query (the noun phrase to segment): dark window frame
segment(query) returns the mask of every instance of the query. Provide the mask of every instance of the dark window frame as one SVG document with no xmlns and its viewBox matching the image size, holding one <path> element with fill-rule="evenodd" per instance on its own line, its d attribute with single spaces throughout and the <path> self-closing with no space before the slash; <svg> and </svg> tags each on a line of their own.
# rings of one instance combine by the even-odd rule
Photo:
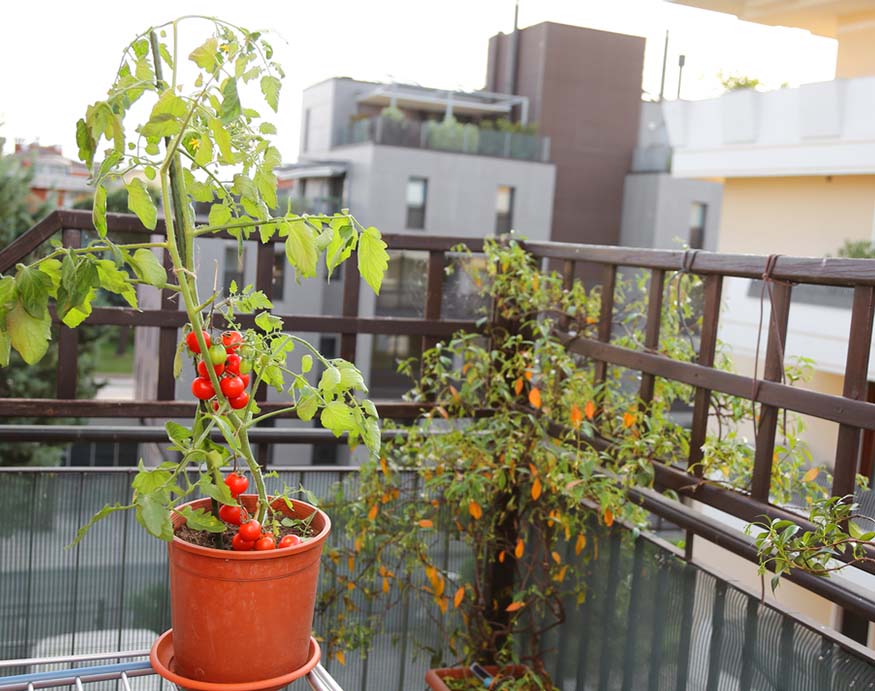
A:
<svg viewBox="0 0 875 691">
<path fill-rule="evenodd" d="M 409 176 L 407 182 L 405 203 L 406 201 L 406 222 L 405 227 L 409 230 L 424 230 L 428 203 L 428 178 L 420 176 Z M 411 206 L 409 199 L 410 188 L 413 183 L 422 183 L 422 202 L 420 206 Z"/>
</svg>

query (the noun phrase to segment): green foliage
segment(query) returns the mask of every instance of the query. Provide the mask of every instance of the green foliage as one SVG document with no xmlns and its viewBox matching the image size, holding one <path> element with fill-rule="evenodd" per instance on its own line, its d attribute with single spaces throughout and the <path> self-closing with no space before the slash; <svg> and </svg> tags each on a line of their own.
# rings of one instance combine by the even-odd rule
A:
<svg viewBox="0 0 875 691">
<path fill-rule="evenodd" d="M 720 82 L 726 92 L 748 89 L 753 89 L 761 85 L 760 79 L 750 77 L 743 75 L 723 75 L 722 72 L 719 76 Z"/>
<path fill-rule="evenodd" d="M 105 99 L 91 104 L 77 126 L 78 148 L 97 188 L 92 211 L 98 238 L 77 250 L 59 247 L 29 265 L 18 265 L 14 275 L 0 277 L 0 361 L 11 349 L 31 364 L 46 353 L 50 336 L 50 304 L 67 326 L 75 327 L 88 319 L 100 290 L 111 292 L 132 307 L 137 305 L 136 286 L 145 285 L 177 292 L 189 320 L 183 334 L 196 333 L 201 352 L 208 352 L 201 331 L 230 328 L 244 331 L 241 350 L 252 365 L 249 403 L 234 409 L 222 392 L 212 366 L 207 368 L 216 395 L 214 403 L 200 405 L 190 428 L 167 427 L 172 450 L 179 454 L 179 462 L 141 469 L 134 477 L 131 505 L 105 507 L 76 537 L 77 542 L 95 521 L 115 511 L 133 508 L 139 523 L 154 537 L 172 539 L 171 512 L 197 490 L 213 498 L 213 510 L 232 499 L 220 475 L 222 467 L 241 458 L 252 474 L 259 499 L 256 516 L 261 522 L 274 520 L 261 473 L 248 441 L 248 430 L 260 422 L 303 405 L 303 418 L 320 414 L 320 422 L 338 436 L 345 433 L 352 444 L 363 443 L 375 457 L 379 453 L 380 437 L 375 406 L 356 397 L 365 390 L 359 370 L 341 359 L 327 360 L 303 339 L 282 332 L 282 320 L 270 314 L 271 301 L 248 286 L 200 299 L 196 280 L 195 237 L 226 231 L 240 241 L 252 238 L 267 244 L 276 236 L 285 239 L 288 259 L 299 277 L 315 277 L 320 257 L 333 269 L 355 250 L 364 280 L 378 292 L 389 256 L 376 228 L 365 228 L 347 211 L 329 215 L 271 215 L 277 204 L 275 170 L 282 157 L 267 135 L 277 130 L 248 103 L 241 102 L 244 84 L 257 82 L 267 108 L 277 111 L 284 71 L 272 58 L 272 48 L 262 35 L 213 18 L 187 17 L 144 32 L 125 48 L 116 78 Z M 146 179 L 160 186 L 160 205 L 165 213 L 166 241 L 117 243 L 107 235 L 106 212 L 115 203 L 113 190 L 124 188 L 125 204 L 149 230 L 157 228 L 158 204 Z M 329 385 L 312 386 L 304 373 L 288 368 L 288 355 L 298 345 L 319 362 L 341 375 Z M 175 36 L 185 25 L 207 22 L 212 34 L 186 57 L 175 53 L 177 42 L 164 43 L 168 30 Z M 289 396 L 290 406 L 264 415 L 252 399 L 262 381 Z M 211 532 L 225 529 L 213 513 L 184 510 L 183 515 L 193 528 Z M 209 223 L 198 227 L 190 210 L 194 202 L 210 203 Z M 256 311 L 255 329 L 240 330 L 235 316 Z M 166 249 L 173 267 L 170 276 L 152 250 Z M 145 122 L 129 123 L 133 105 L 149 116 Z M 185 471 L 192 465 L 203 465 L 204 473 L 194 480 Z M 187 350 L 180 345 L 173 370 L 178 374 Z M 225 444 L 211 442 L 211 431 L 219 430 Z"/>
<path fill-rule="evenodd" d="M 840 257 L 851 258 L 875 258 L 875 245 L 869 241 L 865 240 L 854 241 L 846 239 L 843 245 L 836 254 Z"/>
</svg>

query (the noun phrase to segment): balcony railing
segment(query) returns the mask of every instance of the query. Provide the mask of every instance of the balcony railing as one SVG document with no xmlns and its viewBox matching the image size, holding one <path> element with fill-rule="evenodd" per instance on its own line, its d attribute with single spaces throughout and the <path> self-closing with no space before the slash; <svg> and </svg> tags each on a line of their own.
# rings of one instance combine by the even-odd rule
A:
<svg viewBox="0 0 875 691">
<path fill-rule="evenodd" d="M 875 269 L 871 260 L 793 258 L 650 250 L 534 242 L 525 246 L 538 260 L 558 264 L 569 286 L 580 268 L 602 277 L 602 298 L 596 333 L 566 334 L 569 350 L 594 362 L 598 380 L 605 383 L 609 367 L 640 372 L 640 400 L 645 407 L 653 400 L 655 380 L 663 378 L 691 386 L 696 394 L 686 453 L 653 460 L 655 488 L 669 489 L 744 522 L 783 517 L 809 529 L 810 525 L 793 509 L 769 502 L 776 432 L 781 410 L 791 410 L 839 425 L 832 492 L 836 497 L 853 493 L 863 430 L 875 430 L 875 405 L 864 400 L 875 303 Z M 871 656 L 846 641 L 820 634 L 808 639 L 812 626 L 791 617 L 769 619 L 772 608 L 742 593 L 735 602 L 732 587 L 700 572 L 666 548 L 655 550 L 618 532 L 599 536 L 602 558 L 591 554 L 592 596 L 557 636 L 555 657 L 547 663 L 568 688 L 611 687 L 617 679 L 628 680 L 626 688 L 641 688 L 637 675 L 646 657 L 650 678 L 682 680 L 697 689 L 694 679 L 717 680 L 706 688 L 723 688 L 723 679 L 739 679 L 732 688 L 848 689 L 875 684 Z M 135 548 L 140 534 L 130 520 L 121 531 L 100 525 L 92 538 L 65 554 L 58 549 L 95 506 L 128 493 L 126 470 L 91 474 L 55 469 L 3 472 L 0 487 L 9 516 L 0 526 L 14 538 L 0 537 L 0 601 L 18 608 L 0 620 L 12 633 L 0 632 L 0 642 L 17 641 L 13 657 L 24 657 L 35 640 L 39 617 L 49 617 L 60 634 L 110 627 L 114 631 L 131 628 L 127 594 L 161 572 L 161 545 L 149 544 L 155 556 L 115 562 L 115 551 Z M 105 402 L 74 399 L 78 333 L 59 325 L 58 383 L 56 399 L 5 399 L 0 406 L 0 417 L 164 418 L 191 414 L 195 404 L 174 400 L 173 355 L 185 317 L 175 306 L 163 309 L 94 308 L 91 323 L 159 328 L 158 401 Z M 345 275 L 341 316 L 281 315 L 299 331 L 340 334 L 340 355 L 354 361 L 358 334 L 389 334 L 421 339 L 425 348 L 460 330 L 477 331 L 476 321 L 448 319 L 442 303 L 449 252 L 462 241 L 474 252 L 482 252 L 482 243 L 468 239 L 418 235 L 386 235 L 390 249 L 424 251 L 428 255 L 422 319 L 360 316 L 357 273 L 353 264 Z M 780 384 L 780 363 L 795 284 L 842 286 L 853 290 L 842 396 Z M 753 379 L 713 367 L 725 278 L 761 278 L 766 272 L 772 279 L 773 312 L 764 344 L 765 375 L 755 387 Z M 707 433 L 712 390 L 760 404 L 760 417 L 750 488 L 733 488 L 705 482 L 695 474 Z M 672 277 L 689 271 L 703 277 L 703 311 L 696 363 L 675 360 L 658 351 L 663 299 Z M 717 544 L 752 562 L 757 558 L 750 539 L 731 526 L 648 489 L 632 489 L 632 496 L 653 514 L 682 527 L 690 554 L 694 536 Z M 348 662 L 341 685 L 351 679 L 362 688 L 414 689 L 422 678 L 407 651 L 385 664 L 369 663 L 391 653 L 391 632 L 377 642 L 369 657 Z M 4 272 L 59 232 L 67 246 L 77 246 L 82 232 L 92 229 L 90 212 L 57 212 L 0 252 L 0 271 Z M 650 275 L 642 348 L 618 344 L 615 304 L 622 299 L 618 274 L 628 268 Z M 875 620 L 875 600 L 839 579 L 822 579 L 794 572 L 786 578 L 869 620 Z M 326 429 L 255 430 L 253 441 L 265 449 L 271 444 L 338 443 Z M 381 417 L 398 420 L 416 419 L 429 405 L 392 400 L 376 402 Z M 325 496 L 330 485 L 341 479 L 353 493 L 355 476 L 337 466 L 304 481 L 313 492 Z M 45 443 L 51 434 L 45 427 L 0 429 L 0 440 Z M 258 244 L 256 287 L 270 286 L 274 247 Z M 416 613 L 402 610 L 391 614 L 392 633 L 409 633 L 417 623 Z M 110 232 L 149 233 L 130 216 L 110 215 Z M 54 432 L 55 440 L 114 434 L 91 426 Z M 138 428 L 120 432 L 116 440 L 161 436 L 160 430 Z M 295 486 L 316 468 L 281 468 Z M 112 552 L 117 583 L 110 589 L 104 556 Z M 45 593 L 56 600 L 37 606 L 34 599 Z M 593 445 L 611 451 L 605 439 L 593 438 Z M 778 685 L 794 674 L 802 681 L 794 685 Z M 263 411 L 277 409 L 258 394 Z M 380 676 L 386 668 L 396 675 L 388 681 Z M 775 647 L 786 652 L 773 659 L 769 651 Z M 66 561 L 51 572 L 59 553 Z M 859 569 L 875 574 L 870 562 Z M 636 550 L 645 552 L 636 567 Z M 448 565 L 459 556 L 448 552 Z M 14 501 L 21 511 L 8 511 Z"/>
<path fill-rule="evenodd" d="M 529 161 L 550 162 L 550 138 L 531 134 L 485 129 L 472 124 L 463 124 L 455 122 L 419 121 L 381 117 L 356 120 L 350 124 L 347 130 L 341 133 L 339 145 L 344 145 L 371 142 L 378 144 L 489 156 Z"/>
</svg>

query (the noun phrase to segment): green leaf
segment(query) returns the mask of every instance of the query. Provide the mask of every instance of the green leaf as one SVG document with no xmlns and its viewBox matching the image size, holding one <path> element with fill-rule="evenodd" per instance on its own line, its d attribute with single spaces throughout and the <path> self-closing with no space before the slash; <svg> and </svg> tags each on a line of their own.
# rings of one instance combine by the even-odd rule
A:
<svg viewBox="0 0 875 691">
<path fill-rule="evenodd" d="M 147 248 L 140 248 L 127 260 L 137 275 L 139 279 L 150 285 L 158 287 L 163 287 L 167 282 L 167 274 L 165 268 L 158 260 L 154 253 Z"/>
<path fill-rule="evenodd" d="M 128 303 L 132 307 L 136 309 L 138 306 L 135 288 L 130 282 L 130 277 L 126 272 L 119 269 L 112 260 L 97 260 L 96 265 L 101 287 L 111 292 L 121 295 Z"/>
<path fill-rule="evenodd" d="M 256 325 L 266 332 L 269 332 L 281 329 L 283 325 L 283 320 L 267 312 L 261 312 L 254 319 Z"/>
<path fill-rule="evenodd" d="M 35 364 L 46 354 L 51 336 L 51 319 L 47 309 L 41 317 L 35 317 L 29 314 L 19 300 L 6 317 L 6 326 L 11 345 L 20 355 L 27 364 Z"/>
<path fill-rule="evenodd" d="M 304 421 L 308 421 L 312 419 L 318 409 L 320 403 L 320 399 L 317 393 L 312 388 L 308 388 L 301 396 L 296 406 L 296 411 L 298 418 Z"/>
<path fill-rule="evenodd" d="M 189 506 L 184 506 L 177 510 L 185 519 L 189 528 L 198 531 L 205 531 L 213 533 L 222 533 L 226 531 L 227 527 L 225 523 L 204 509 L 194 509 Z"/>
<path fill-rule="evenodd" d="M 181 339 L 177 345 L 173 365 L 173 375 L 174 379 L 178 379 L 181 373 L 183 365 L 183 353 L 185 346 L 185 340 Z"/>
<path fill-rule="evenodd" d="M 136 501 L 136 520 L 153 536 L 166 541 L 171 541 L 173 537 L 173 530 L 169 512 L 167 507 L 160 498 L 150 494 L 138 494 Z"/>
<path fill-rule="evenodd" d="M 313 357 L 309 354 L 304 354 L 301 360 L 301 371 L 305 374 L 311 371 L 313 363 Z"/>
<path fill-rule="evenodd" d="M 62 317 L 62 322 L 67 326 L 71 328 L 75 328 L 81 324 L 92 312 L 92 302 L 96 296 L 96 292 L 93 288 L 88 290 L 86 294 L 79 303 L 69 308 Z"/>
<path fill-rule="evenodd" d="M 347 259 L 355 248 L 358 239 L 354 229 L 351 224 L 342 218 L 340 223 L 332 220 L 331 227 L 331 238 L 326 248 L 326 253 L 325 257 L 327 269 L 330 275 L 335 268 Z"/>
<path fill-rule="evenodd" d="M 241 115 L 241 106 L 237 88 L 237 84 L 236 79 L 227 78 L 222 89 L 223 100 L 218 111 L 219 120 L 225 125 L 229 125 Z"/>
<path fill-rule="evenodd" d="M 194 157 L 197 164 L 202 167 L 206 167 L 213 159 L 213 152 L 212 141 L 207 135 L 202 135 L 198 138 L 199 142 L 199 145 L 196 150 Z"/>
<path fill-rule="evenodd" d="M 267 122 L 262 122 L 259 127 L 259 130 L 261 134 L 269 135 L 276 134 L 277 130 L 275 126 L 271 123 Z"/>
<path fill-rule="evenodd" d="M 41 261 L 36 268 L 40 271 L 48 276 L 51 283 L 51 287 L 48 294 L 53 297 L 57 297 L 57 292 L 60 286 L 61 280 L 61 262 L 53 258 L 48 258 Z M 0 297 L 0 310 L 5 302 Z"/>
<path fill-rule="evenodd" d="M 368 418 L 365 422 L 362 432 L 362 436 L 366 446 L 373 456 L 379 454 L 381 444 L 381 440 L 379 424 L 377 420 L 373 418 Z"/>
<path fill-rule="evenodd" d="M 369 415 L 375 418 L 379 418 L 377 408 L 372 401 L 368 399 L 366 399 L 361 402 L 362 407 L 366 412 Z"/>
<path fill-rule="evenodd" d="M 209 123 L 211 133 L 215 142 L 219 149 L 222 162 L 229 164 L 235 164 L 235 159 L 232 150 L 232 141 L 230 133 L 224 128 L 220 120 L 216 118 L 210 118 Z"/>
<path fill-rule="evenodd" d="M 96 143 L 86 122 L 85 119 L 80 119 L 76 125 L 76 140 L 78 147 L 78 155 L 80 160 L 90 169 L 94 162 L 94 156 L 96 149 Z"/>
<path fill-rule="evenodd" d="M 273 111 L 277 113 L 278 107 L 278 99 L 281 86 L 281 81 L 275 77 L 269 76 L 263 76 L 260 82 L 261 89 L 266 101 Z"/>
<path fill-rule="evenodd" d="M 5 367 L 9 365 L 11 350 L 11 339 L 9 333 L 1 328 L 0 330 L 0 367 Z"/>
<path fill-rule="evenodd" d="M 69 549 L 77 545 L 85 536 L 90 529 L 99 521 L 111 514 L 118 511 L 127 510 L 134 507 L 131 505 L 124 505 L 117 503 L 110 505 L 106 505 L 93 515 L 91 519 L 77 531 L 75 538 L 69 544 L 65 546 L 65 549 Z"/>
<path fill-rule="evenodd" d="M 355 429 L 355 422 L 352 410 L 339 400 L 327 403 L 320 416 L 320 421 L 323 426 L 332 431 L 337 438 L 344 432 L 349 432 Z"/>
<path fill-rule="evenodd" d="M 21 266 L 15 279 L 18 297 L 21 304 L 32 317 L 39 318 L 43 316 L 47 309 L 49 294 L 53 287 L 51 278 L 45 273 L 34 267 Z"/>
<path fill-rule="evenodd" d="M 92 216 L 94 226 L 101 238 L 105 238 L 107 233 L 106 214 L 106 205 L 107 193 L 105 188 L 102 184 L 97 186 L 95 193 L 93 205 Z"/>
<path fill-rule="evenodd" d="M 305 221 L 299 220 L 284 224 L 288 233 L 285 245 L 286 255 L 290 264 L 296 268 L 296 276 L 299 272 L 303 277 L 315 277 L 318 258 L 314 234 Z"/>
<path fill-rule="evenodd" d="M 153 201 L 143 180 L 139 178 L 134 178 L 126 186 L 128 194 L 128 208 L 137 215 L 140 220 L 145 227 L 150 230 L 154 230 L 157 224 L 157 209 Z"/>
<path fill-rule="evenodd" d="M 318 387 L 321 392 L 325 394 L 331 394 L 341 384 L 341 374 L 339 368 L 332 366 L 328 366 L 323 372 Z"/>
<path fill-rule="evenodd" d="M 200 46 L 193 50 L 188 58 L 201 68 L 209 72 L 214 72 L 217 67 L 217 61 L 218 39 L 215 37 L 211 37 Z"/>
<path fill-rule="evenodd" d="M 340 376 L 340 387 L 346 389 L 357 389 L 363 391 L 367 391 L 363 378 L 359 370 L 350 363 L 344 363 L 339 366 Z"/>
<path fill-rule="evenodd" d="M 277 180 L 275 174 L 270 170 L 265 167 L 261 167 L 256 170 L 254 177 L 254 182 L 263 199 L 269 208 L 276 208 L 277 204 Z"/>
<path fill-rule="evenodd" d="M 221 503 L 227 505 L 235 505 L 238 503 L 233 497 L 228 486 L 223 481 L 219 484 L 215 483 L 211 475 L 205 474 L 199 478 L 198 486 L 204 494 Z"/>
<path fill-rule="evenodd" d="M 208 225 L 215 227 L 223 226 L 226 224 L 232 219 L 232 211 L 225 204 L 215 204 L 211 206 L 208 218 Z"/>
<path fill-rule="evenodd" d="M 15 279 L 11 276 L 3 276 L 0 280 L 0 311 L 2 311 L 15 300 L 16 294 Z"/>
<path fill-rule="evenodd" d="M 184 441 L 192 439 L 192 432 L 187 428 L 179 424 L 172 421 L 165 422 L 165 429 L 169 439 L 179 446 L 184 447 Z"/>
<path fill-rule="evenodd" d="M 379 295 L 381 284 L 388 265 L 389 256 L 386 250 L 387 245 L 381 238 L 380 232 L 372 226 L 364 230 L 359 239 L 358 248 L 358 267 L 361 275 L 375 293 Z"/>
</svg>

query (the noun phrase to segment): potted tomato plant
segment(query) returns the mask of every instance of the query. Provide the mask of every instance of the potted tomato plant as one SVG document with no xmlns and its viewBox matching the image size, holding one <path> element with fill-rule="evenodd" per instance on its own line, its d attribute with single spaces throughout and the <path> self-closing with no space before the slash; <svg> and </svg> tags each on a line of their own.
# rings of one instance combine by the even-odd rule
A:
<svg viewBox="0 0 875 691">
<path fill-rule="evenodd" d="M 237 684 L 239 688 L 269 688 L 284 685 L 318 661 L 318 647 L 310 636 L 321 549 L 331 525 L 327 514 L 285 492 L 269 496 L 247 436 L 253 426 L 277 414 L 294 411 L 302 421 L 318 417 L 324 427 L 379 453 L 380 433 L 375 405 L 356 396 L 367 391 L 356 366 L 339 358 L 327 359 L 302 338 L 286 332 L 264 293 L 235 285 L 203 295 L 198 292 L 198 238 L 224 234 L 239 241 L 283 239 L 288 260 L 299 278 L 315 277 L 321 255 L 329 272 L 356 252 L 361 277 L 378 293 L 388 257 L 377 229 L 363 226 L 347 212 L 328 215 L 277 214 L 275 167 L 282 161 L 270 138 L 276 128 L 242 100 L 260 89 L 263 106 L 276 112 L 283 73 L 263 35 L 214 18 L 186 17 L 146 31 L 125 47 L 119 69 L 105 99 L 91 104 L 75 128 L 80 158 L 90 168 L 96 191 L 92 218 L 98 238 L 80 249 L 58 247 L 30 265 L 18 265 L 14 275 L 0 277 L 0 364 L 7 365 L 12 347 L 30 364 L 44 356 L 51 333 L 50 304 L 65 325 L 75 327 L 88 318 L 97 289 L 118 293 L 136 309 L 139 285 L 175 291 L 187 317 L 174 368 L 177 377 L 188 357 L 198 369 L 190 390 L 199 403 L 190 426 L 168 421 L 165 429 L 179 461 L 138 468 L 130 504 L 106 506 L 76 535 L 77 542 L 96 521 L 120 510 L 133 510 L 139 523 L 152 535 L 168 542 L 173 626 L 153 648 L 153 662 L 162 674 L 187 688 L 207 688 L 212 684 Z M 127 190 L 129 207 L 147 229 L 156 230 L 160 213 L 147 187 L 159 187 L 166 235 L 158 240 L 117 245 L 107 236 L 106 189 L 119 184 Z M 289 396 L 288 407 L 262 413 L 253 394 L 263 383 Z M 180 33 L 196 22 L 209 26 L 209 36 L 188 55 L 179 54 Z M 195 202 L 210 206 L 207 222 L 197 220 L 192 210 Z M 240 329 L 237 315 L 255 313 L 254 328 Z M 304 349 L 297 371 L 287 364 L 290 351 Z M 166 251 L 173 269 L 168 274 L 154 251 Z M 316 360 L 323 370 L 318 383 L 307 377 Z M 134 113 L 148 113 L 146 121 L 131 125 Z M 240 640 L 247 641 L 246 659 L 241 659 Z M 218 431 L 222 444 L 210 439 Z"/>
</svg>

